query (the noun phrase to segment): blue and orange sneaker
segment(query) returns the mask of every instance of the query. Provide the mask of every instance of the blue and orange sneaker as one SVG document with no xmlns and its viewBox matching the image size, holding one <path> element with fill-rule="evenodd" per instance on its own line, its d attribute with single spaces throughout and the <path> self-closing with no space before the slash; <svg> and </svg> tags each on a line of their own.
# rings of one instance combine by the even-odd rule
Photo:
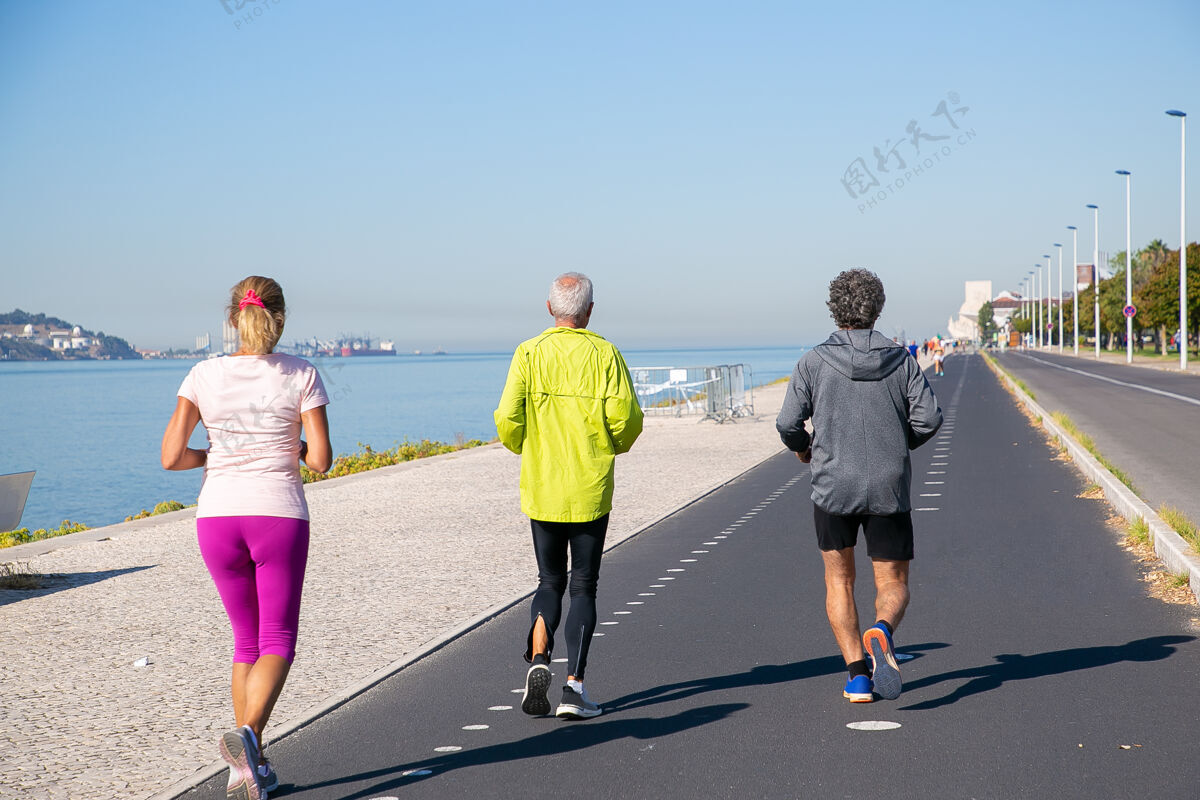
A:
<svg viewBox="0 0 1200 800">
<path fill-rule="evenodd" d="M 876 624 L 863 633 L 863 646 L 871 656 L 872 666 L 871 680 L 875 691 L 880 697 L 890 700 L 898 698 L 902 690 L 902 683 L 891 637 L 882 625 Z"/>
<path fill-rule="evenodd" d="M 872 681 L 867 675 L 859 675 L 849 679 L 846 684 L 843 693 L 844 698 L 848 699 L 851 703 L 868 703 L 874 700 Z"/>
</svg>

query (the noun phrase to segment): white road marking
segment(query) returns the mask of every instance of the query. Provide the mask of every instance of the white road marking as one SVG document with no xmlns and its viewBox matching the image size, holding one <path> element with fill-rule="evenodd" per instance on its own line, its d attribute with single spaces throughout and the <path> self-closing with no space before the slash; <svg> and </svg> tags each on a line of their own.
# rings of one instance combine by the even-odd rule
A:
<svg viewBox="0 0 1200 800">
<path fill-rule="evenodd" d="M 670 581 L 675 580 L 675 578 L 673 577 L 661 577 L 657 580 L 661 580 Z"/>
<path fill-rule="evenodd" d="M 414 769 L 412 770 L 406 770 L 401 773 L 401 777 L 412 777 L 423 776 L 432 774 L 432 770 L 426 769 Z M 390 795 L 389 797 L 377 798 L 374 800 L 398 800 L 400 799 Z"/>
<path fill-rule="evenodd" d="M 666 588 L 666 584 L 653 584 L 648 588 Z"/>
<path fill-rule="evenodd" d="M 497 711 L 495 712 L 512 710 L 513 706 L 507 705 L 498 705 L 496 706 L 492 706 L 487 709 L 490 711 Z"/>
<path fill-rule="evenodd" d="M 938 497 L 942 496 L 941 493 L 923 493 L 919 495 L 922 497 Z"/>
<path fill-rule="evenodd" d="M 711 551 L 705 550 L 692 550 L 694 551 L 690 551 L 694 554 L 702 554 L 710 552 Z"/>
<path fill-rule="evenodd" d="M 705 542 L 701 543 L 707 546 L 714 546 L 718 544 L 719 544 L 719 542 L 713 541 L 711 542 Z"/>
<path fill-rule="evenodd" d="M 616 621 L 605 621 L 598 624 L 603 625 L 617 625 L 620 623 Z"/>
<path fill-rule="evenodd" d="M 925 481 L 926 486 L 927 485 L 944 485 L 945 481 Z"/>
<path fill-rule="evenodd" d="M 927 474 L 932 475 L 943 475 L 947 473 L 944 471 L 927 471 Z"/>
<path fill-rule="evenodd" d="M 486 730 L 491 726 L 484 724 L 472 724 L 461 727 L 464 730 L 471 731 L 482 730 Z"/>
<path fill-rule="evenodd" d="M 915 656 L 911 654 L 901 653 L 894 653 L 894 657 L 895 657 L 897 661 L 905 661 L 913 659 Z"/>
<path fill-rule="evenodd" d="M 568 659 L 565 657 L 562 657 L 558 658 L 552 659 L 552 663 L 566 663 Z"/>
<path fill-rule="evenodd" d="M 682 572 L 687 570 L 684 568 L 671 568 L 665 571 L 670 572 Z"/>
<path fill-rule="evenodd" d="M 846 727 L 853 730 L 868 731 L 876 731 L 893 730 L 902 727 L 901 723 L 889 721 L 880 721 L 868 720 L 848 723 Z"/>
<path fill-rule="evenodd" d="M 629 601 L 625 604 L 628 605 L 643 605 L 645 601 Z M 644 596 L 646 595 L 642 595 L 640 596 Z"/>
<path fill-rule="evenodd" d="M 628 615 L 633 613 L 634 612 L 628 611 L 616 611 L 615 610 L 614 615 Z"/>
<path fill-rule="evenodd" d="M 510 693 L 519 694 L 523 694 L 525 690 L 522 687 L 518 689 L 509 690 L 512 692 Z"/>
<path fill-rule="evenodd" d="M 643 593 L 638 593 L 638 596 L 656 596 L 656 593 L 650 592 L 641 592 Z"/>
<path fill-rule="evenodd" d="M 932 507 L 920 507 L 913 510 L 920 512 L 940 511 L 940 508 Z"/>
<path fill-rule="evenodd" d="M 1024 357 L 1052 367 L 1110 383 L 1140 390 L 1188 403 L 1200 406 L 1200 399 L 1190 397 L 1138 384 L 1123 381 L 1070 367 L 1060 365 L 1031 356 Z"/>
<path fill-rule="evenodd" d="M 697 559 L 692 558 L 688 558 L 686 559 L 680 559 L 680 563 L 694 563 L 698 561 Z"/>
<path fill-rule="evenodd" d="M 443 746 L 434 748 L 434 752 L 454 752 L 461 751 L 463 748 L 459 746 Z"/>
</svg>

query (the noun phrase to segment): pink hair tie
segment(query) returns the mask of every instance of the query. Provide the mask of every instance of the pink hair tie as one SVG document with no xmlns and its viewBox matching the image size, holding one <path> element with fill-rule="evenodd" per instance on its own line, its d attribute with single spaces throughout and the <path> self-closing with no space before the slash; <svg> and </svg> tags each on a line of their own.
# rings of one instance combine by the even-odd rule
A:
<svg viewBox="0 0 1200 800">
<path fill-rule="evenodd" d="M 244 310 L 247 305 L 256 305 L 265 309 L 265 306 L 262 300 L 252 289 L 248 289 L 244 298 L 239 303 L 239 310 Z"/>
</svg>

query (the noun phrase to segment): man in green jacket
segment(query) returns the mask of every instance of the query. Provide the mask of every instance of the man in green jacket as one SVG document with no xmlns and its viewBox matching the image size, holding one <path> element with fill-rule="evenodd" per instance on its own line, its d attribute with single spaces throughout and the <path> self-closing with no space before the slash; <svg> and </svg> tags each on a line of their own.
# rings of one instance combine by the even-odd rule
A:
<svg viewBox="0 0 1200 800">
<path fill-rule="evenodd" d="M 596 585 L 613 496 L 615 455 L 629 451 L 642 429 L 643 415 L 636 398 L 628 368 L 616 347 L 586 328 L 594 306 L 592 282 L 580 273 L 566 273 L 554 280 L 546 306 L 556 325 L 517 346 L 501 399 L 494 416 L 500 441 L 511 451 L 521 455 L 520 492 L 522 511 L 530 517 L 540 582 L 531 604 L 531 627 L 524 656 L 529 667 L 521 710 L 530 715 L 549 714 L 550 656 L 561 615 L 562 596 L 568 587 L 567 553 L 570 549 L 570 608 L 567 619 L 568 678 L 555 716 L 569 718 L 597 717 L 602 709 L 588 699 L 583 684 L 588 650 L 596 624 Z"/>
</svg>

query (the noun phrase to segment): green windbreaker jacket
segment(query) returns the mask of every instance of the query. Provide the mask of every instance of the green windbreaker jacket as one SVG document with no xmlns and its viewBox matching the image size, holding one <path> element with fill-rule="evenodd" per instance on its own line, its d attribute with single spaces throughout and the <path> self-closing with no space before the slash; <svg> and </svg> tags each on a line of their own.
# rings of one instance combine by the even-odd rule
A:
<svg viewBox="0 0 1200 800">
<path fill-rule="evenodd" d="M 599 335 L 585 329 L 554 327 L 520 344 L 514 354 L 499 406 L 493 413 L 500 441 L 511 451 L 521 455 L 520 491 L 522 511 L 533 519 L 552 522 L 588 522 L 612 511 L 615 455 L 627 452 L 642 431 L 643 413 L 637 401 L 627 365 L 617 348 Z"/>
</svg>

